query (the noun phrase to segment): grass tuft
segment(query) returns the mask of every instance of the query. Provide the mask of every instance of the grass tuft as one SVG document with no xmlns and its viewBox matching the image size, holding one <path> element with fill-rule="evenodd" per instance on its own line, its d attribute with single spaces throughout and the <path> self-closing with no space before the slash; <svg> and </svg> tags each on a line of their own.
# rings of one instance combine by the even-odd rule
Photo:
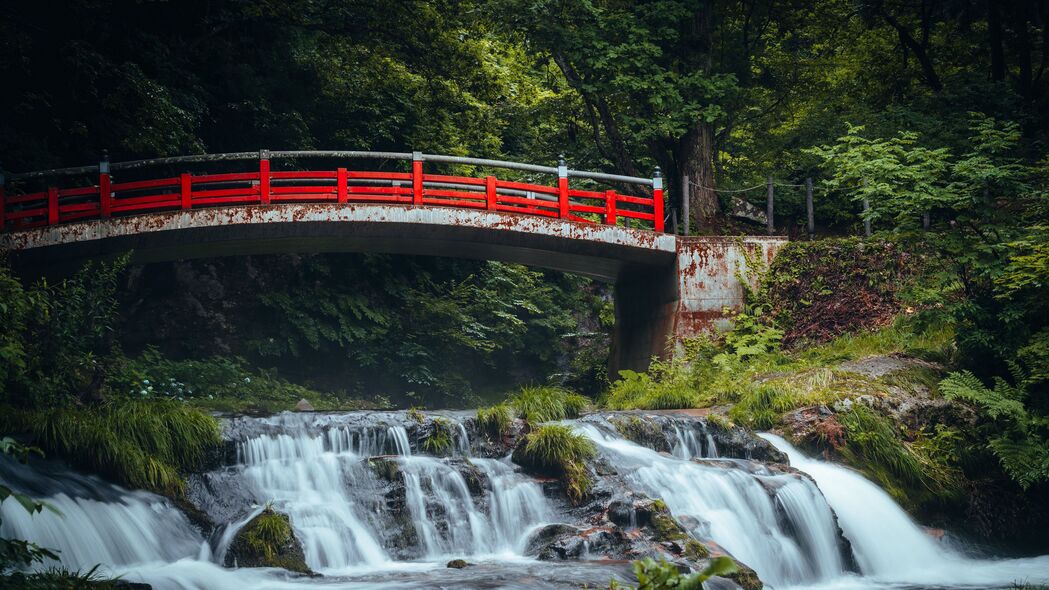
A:
<svg viewBox="0 0 1049 590">
<path fill-rule="evenodd" d="M 0 419 L 4 430 L 29 434 L 37 444 L 49 452 L 64 457 L 76 466 L 97 472 L 129 487 L 147 489 L 172 496 L 182 495 L 183 483 L 181 473 L 198 467 L 209 451 L 220 444 L 218 423 L 210 415 L 181 403 L 163 399 L 146 400 L 116 399 L 92 407 L 36 409 L 32 410 L 5 408 Z"/>
<path fill-rule="evenodd" d="M 524 387 L 509 400 L 509 404 L 515 409 L 520 417 L 531 424 L 562 420 L 570 418 L 575 418 L 590 405 L 590 400 L 586 397 L 558 387 L 540 386 L 542 387 Z"/>
<path fill-rule="evenodd" d="M 499 439 L 509 434 L 511 428 L 515 417 L 514 410 L 510 405 L 504 403 L 485 408 L 484 407 L 477 409 L 477 423 L 480 430 L 484 432 L 491 438 Z"/>
<path fill-rule="evenodd" d="M 583 499 L 589 490 L 591 482 L 586 469 L 586 461 L 596 456 L 596 449 L 593 443 L 583 436 L 576 433 L 568 426 L 556 424 L 547 424 L 540 426 L 524 437 L 515 449 L 512 460 L 519 465 L 535 472 L 559 477 L 565 485 L 567 495 L 572 501 L 577 503 Z"/>
</svg>

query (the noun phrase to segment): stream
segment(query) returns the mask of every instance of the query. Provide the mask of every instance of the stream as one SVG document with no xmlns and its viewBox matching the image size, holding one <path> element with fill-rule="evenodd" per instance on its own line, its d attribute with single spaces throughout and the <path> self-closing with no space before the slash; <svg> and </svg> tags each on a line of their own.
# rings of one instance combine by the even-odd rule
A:
<svg viewBox="0 0 1049 590">
<path fill-rule="evenodd" d="M 577 559 L 538 560 L 534 550 L 536 533 L 552 523 L 572 523 L 584 528 L 606 508 L 610 497 L 659 498 L 691 536 L 725 551 L 755 570 L 767 586 L 778 588 L 985 588 L 1049 582 L 1049 556 L 1009 560 L 969 556 L 926 534 L 884 491 L 851 470 L 806 457 L 783 439 L 766 433 L 751 442 L 784 452 L 798 473 L 755 459 L 715 436 L 700 417 L 660 418 L 667 444 L 662 453 L 622 438 L 601 415 L 565 422 L 596 443 L 602 475 L 594 490 L 608 497 L 587 507 L 572 507 L 548 482 L 525 475 L 498 449 L 482 443 L 469 412 L 444 413 L 456 426 L 449 456 L 437 457 L 420 452 L 411 421 L 403 412 L 353 412 L 336 414 L 284 414 L 263 418 L 238 417 L 226 425 L 229 459 L 190 479 L 187 495 L 217 526 L 205 533 L 167 499 L 147 492 L 128 490 L 73 471 L 54 461 L 0 462 L 0 481 L 51 504 L 60 514 L 47 511 L 30 517 L 13 499 L 0 504 L 3 537 L 25 539 L 59 551 L 64 567 L 86 570 L 98 564 L 108 573 L 158 588 L 553 588 L 606 587 L 612 578 L 631 581 L 629 560 L 586 545 Z M 267 504 L 288 515 L 315 578 L 267 568 L 237 568 L 228 553 L 233 535 Z M 471 565 L 461 570 L 444 567 L 452 559 L 466 559 Z M 631 539 L 630 526 L 619 538 Z"/>
</svg>

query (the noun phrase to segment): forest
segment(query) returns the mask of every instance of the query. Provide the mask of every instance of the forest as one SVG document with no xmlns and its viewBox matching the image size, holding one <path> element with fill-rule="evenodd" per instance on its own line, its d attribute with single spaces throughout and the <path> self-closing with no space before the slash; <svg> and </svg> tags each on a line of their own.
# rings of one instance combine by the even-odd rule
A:
<svg viewBox="0 0 1049 590">
<path fill-rule="evenodd" d="M 956 534 L 987 556 L 1036 556 L 1049 548 L 1049 252 L 1049 3 L 1032 0 L 403 0 L 67 0 L 56 3 L 9 3 L 0 10 L 0 177 L 37 170 L 180 155 L 267 150 L 413 151 L 523 162 L 649 178 L 658 167 L 666 181 L 667 231 L 702 236 L 785 236 L 789 241 L 771 263 L 750 265 L 743 305 L 726 331 L 670 345 L 646 370 L 608 374 L 616 317 L 613 286 L 590 278 L 504 262 L 386 254 L 309 253 L 208 258 L 143 264 L 132 253 L 94 261 L 66 276 L 29 272 L 5 257 L 0 268 L 0 433 L 5 464 L 49 465 L 56 459 L 114 485 L 159 495 L 215 543 L 226 523 L 245 521 L 240 565 L 253 546 L 266 566 L 340 576 L 340 567 L 412 560 L 473 554 L 440 522 L 428 534 L 433 498 L 417 513 L 402 499 L 395 520 L 410 529 L 393 542 L 361 523 L 345 563 L 326 562 L 296 523 L 298 507 L 275 486 L 257 491 L 249 510 L 219 512 L 218 467 L 247 464 L 251 444 L 298 404 L 328 416 L 357 412 L 386 429 L 387 412 L 399 413 L 414 452 L 455 461 L 478 454 L 461 487 L 502 472 L 484 461 L 506 457 L 523 473 L 552 479 L 565 514 L 613 517 L 624 485 L 602 471 L 604 463 L 629 462 L 588 428 L 664 453 L 646 460 L 654 470 L 680 447 L 668 435 L 685 427 L 665 416 L 701 416 L 704 441 L 682 458 L 712 461 L 709 445 L 770 466 L 797 452 L 753 433 L 770 432 L 814 457 L 860 472 L 917 523 Z M 592 541 L 595 553 L 636 563 L 625 572 L 564 573 L 566 584 L 626 584 L 643 588 L 697 587 L 714 575 L 744 587 L 813 585 L 830 557 L 813 558 L 807 575 L 750 555 L 701 514 L 651 490 L 674 485 L 648 472 L 622 478 L 637 488 L 631 515 L 654 544 L 676 542 L 676 554 Z M 102 558 L 71 564 L 26 534 L 23 512 L 50 519 L 54 488 L 0 468 L 0 581 L 27 588 L 120 587 L 131 564 L 185 557 L 163 555 L 92 569 Z M 275 578 L 230 578 L 151 571 L 127 577 L 159 588 L 274 583 Z M 881 582 L 848 518 L 814 470 L 812 477 L 829 501 L 853 554 L 839 567 Z M 428 471 L 369 458 L 369 475 L 400 492 Z M 1049 562 L 1010 564 L 1007 579 L 987 578 L 987 587 L 1049 584 Z M 580 556 L 564 532 L 551 531 L 538 555 Z M 37 180 L 0 180 L 7 196 L 41 189 Z M 371 559 L 358 539 L 370 529 L 384 557 Z M 957 587 L 955 580 L 906 580 L 914 587 Z M 320 427 L 279 423 L 304 441 Z M 273 560 L 296 544 L 302 565 Z M 807 229 L 806 187 L 812 185 L 814 229 Z M 389 439 L 373 455 L 407 455 Z M 770 192 L 775 194 L 774 220 L 763 219 Z M 446 170 L 470 175 L 475 167 L 449 164 Z M 403 162 L 381 162 L 380 169 L 404 171 Z"/>
</svg>

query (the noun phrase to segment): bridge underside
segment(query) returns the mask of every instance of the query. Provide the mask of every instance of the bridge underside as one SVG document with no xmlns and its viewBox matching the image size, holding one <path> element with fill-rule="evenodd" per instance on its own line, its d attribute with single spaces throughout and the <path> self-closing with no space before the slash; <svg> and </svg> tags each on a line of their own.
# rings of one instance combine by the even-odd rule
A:
<svg viewBox="0 0 1049 590">
<path fill-rule="evenodd" d="M 271 206 L 201 209 L 141 215 L 61 225 L 0 235 L 0 246 L 10 252 L 11 262 L 22 276 L 57 275 L 73 271 L 87 259 L 120 255 L 131 249 L 135 263 L 232 255 L 316 252 L 364 252 L 443 256 L 506 261 L 584 275 L 615 284 L 616 325 L 610 371 L 614 375 L 621 369 L 644 370 L 653 356 L 664 356 L 672 351 L 672 342 L 715 327 L 724 316 L 724 307 L 739 308 L 743 294 L 735 272 L 746 265 L 747 255 L 770 259 L 780 240 L 708 238 L 684 238 L 647 231 L 503 213 L 445 208 L 390 205 L 283 204 Z"/>
</svg>

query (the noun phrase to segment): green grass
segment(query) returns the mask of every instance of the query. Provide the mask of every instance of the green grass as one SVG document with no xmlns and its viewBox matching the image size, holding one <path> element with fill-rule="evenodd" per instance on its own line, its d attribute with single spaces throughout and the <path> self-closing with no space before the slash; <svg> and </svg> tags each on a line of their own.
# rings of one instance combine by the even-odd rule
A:
<svg viewBox="0 0 1049 590">
<path fill-rule="evenodd" d="M 106 476 L 130 487 L 146 489 L 173 496 L 181 495 L 183 485 L 182 473 L 195 468 L 203 461 L 208 451 L 220 444 L 218 424 L 212 416 L 178 401 L 162 399 L 127 399 L 117 398 L 92 407 L 68 407 L 32 410 L 5 408 L 0 412 L 0 430 L 28 434 L 36 444 L 53 454 L 64 457 L 74 465 Z"/>
<path fill-rule="evenodd" d="M 514 450 L 512 460 L 519 465 L 538 473 L 560 477 L 565 486 L 567 495 L 574 502 L 578 502 L 585 497 L 591 484 L 585 465 L 586 461 L 596 456 L 596 449 L 593 443 L 582 435 L 577 434 L 568 426 L 556 424 L 544 424 L 526 435 Z"/>
<path fill-rule="evenodd" d="M 446 454 L 451 450 L 453 443 L 453 439 L 451 423 L 447 419 L 438 417 L 433 419 L 426 436 L 421 444 L 422 449 L 427 452 L 434 455 L 442 455 Z"/>
<path fill-rule="evenodd" d="M 515 417 L 515 410 L 509 405 L 505 403 L 487 407 L 482 407 L 477 410 L 477 423 L 479 428 L 491 438 L 501 438 L 509 434 L 511 428 Z"/>
<path fill-rule="evenodd" d="M 284 554 L 284 549 L 294 543 L 294 537 L 289 518 L 267 506 L 261 513 L 249 522 L 239 534 L 248 549 L 257 556 L 265 566 L 281 568 L 302 573 L 309 573 L 309 569 L 305 562 L 292 556 Z"/>
<path fill-rule="evenodd" d="M 590 400 L 586 397 L 558 387 L 540 386 L 536 387 L 525 387 L 509 399 L 508 403 L 517 413 L 519 417 L 532 424 L 575 418 L 590 405 Z"/>
<path fill-rule="evenodd" d="M 849 464 L 862 471 L 878 483 L 899 502 L 906 506 L 914 506 L 925 501 L 948 498 L 952 492 L 946 484 L 949 480 L 941 466 L 945 464 L 941 457 L 927 456 L 925 452 L 941 452 L 943 444 L 931 444 L 919 445 L 915 448 L 905 443 L 889 419 L 860 404 L 854 404 L 850 410 L 839 414 L 838 418 L 845 431 L 845 444 L 838 450 Z"/>
</svg>

